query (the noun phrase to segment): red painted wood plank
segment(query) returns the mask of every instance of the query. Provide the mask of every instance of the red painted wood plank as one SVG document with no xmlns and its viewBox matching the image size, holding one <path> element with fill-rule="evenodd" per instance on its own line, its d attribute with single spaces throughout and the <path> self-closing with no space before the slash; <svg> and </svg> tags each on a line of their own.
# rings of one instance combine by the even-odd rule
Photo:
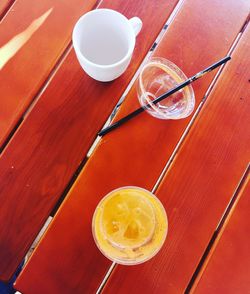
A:
<svg viewBox="0 0 250 294">
<path fill-rule="evenodd" d="M 33 0 L 17 0 L 1 23 L 0 28 L 0 91 L 1 95 L 0 104 L 0 148 L 7 137 L 45 81 L 53 67 L 71 40 L 71 34 L 73 26 L 77 19 L 85 12 L 93 8 L 97 0 L 76 0 L 72 1 L 68 0 L 50 0 L 36 1 L 36 5 Z"/>
<path fill-rule="evenodd" d="M 143 29 L 138 37 L 134 56 L 130 67 L 122 77 L 111 83 L 99 83 L 91 79 L 82 71 L 75 57 L 75 53 L 71 51 L 51 82 L 6 148 L 0 160 L 0 198 L 2 204 L 0 208 L 0 277 L 7 280 L 21 261 L 45 220 L 49 214 L 94 140 L 97 132 L 105 122 L 147 52 L 176 4 L 177 0 L 166 1 L 162 0 L 148 0 L 143 2 L 146 7 L 155 6 L 155 11 L 153 15 L 149 14 L 147 9 L 138 1 L 128 0 L 125 6 L 124 1 L 104 1 L 101 7 L 109 7 L 120 11 L 128 17 L 138 15 L 144 22 Z M 154 26 L 150 25 L 153 20 Z M 16 202 L 16 207 L 12 207 Z"/>
<path fill-rule="evenodd" d="M 103 138 L 87 163 L 57 214 L 52 224 L 18 280 L 16 286 L 19 290 L 28 293 L 56 293 L 71 293 L 73 288 L 74 293 L 94 293 L 111 263 L 101 255 L 94 243 L 91 234 L 91 219 L 94 209 L 101 197 L 114 188 L 127 185 L 136 185 L 151 189 L 178 141 L 189 120 L 175 121 L 168 121 L 156 120 L 145 113 Z M 202 22 L 205 2 L 190 0 L 185 2 L 184 6 L 162 40 L 155 54 L 168 57 L 178 52 L 184 70 L 188 75 L 197 71 L 224 55 L 227 51 L 247 16 L 248 8 L 245 1 L 221 5 L 221 1 L 213 1 L 209 10 L 205 15 L 206 22 Z M 201 100 L 215 73 L 211 74 L 194 85 L 197 101 Z M 118 116 L 124 115 L 129 109 L 137 106 L 135 88 L 133 87 L 121 109 Z M 197 24 L 199 24 L 206 38 L 197 38 Z M 218 21 L 221 25 L 211 35 L 211 27 Z M 207 43 L 216 45 L 207 50 L 201 50 Z M 192 46 L 184 46 L 189 39 L 193 40 Z M 187 24 L 187 15 L 191 9 L 193 12 Z M 177 42 L 182 50 L 175 49 Z M 189 59 L 182 59 L 181 56 L 189 56 Z M 220 3 L 220 10 L 216 9 Z"/>
<path fill-rule="evenodd" d="M 250 220 L 249 216 L 250 206 L 250 176 L 245 186 L 240 193 L 238 202 L 230 217 L 224 225 L 223 231 L 214 250 L 210 255 L 209 260 L 199 282 L 197 287 L 192 289 L 194 293 L 225 293 L 229 294 L 242 293 L 248 293 L 250 288 L 250 282 L 249 278 L 250 274 L 250 260 L 249 256 L 250 240 L 249 236 Z"/>
<path fill-rule="evenodd" d="M 132 268 L 118 266 L 112 274 L 105 288 L 103 293 L 126 293 L 130 291 L 149 293 L 184 293 L 187 286 L 221 218 L 248 163 L 250 156 L 249 144 L 250 138 L 249 126 L 250 122 L 250 104 L 248 99 L 249 75 L 250 62 L 249 55 L 250 44 L 249 40 L 250 34 L 250 27 L 249 27 L 226 68 L 192 128 L 156 193 L 163 203 L 168 214 L 169 222 L 169 230 L 167 240 L 158 256 L 147 263 Z"/>
</svg>

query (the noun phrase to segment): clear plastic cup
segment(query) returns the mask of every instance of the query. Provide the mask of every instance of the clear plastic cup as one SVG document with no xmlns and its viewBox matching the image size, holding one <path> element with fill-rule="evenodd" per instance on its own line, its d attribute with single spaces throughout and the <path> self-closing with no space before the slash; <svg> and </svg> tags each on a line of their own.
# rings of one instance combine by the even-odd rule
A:
<svg viewBox="0 0 250 294">
<path fill-rule="evenodd" d="M 94 213 L 92 223 L 92 230 L 94 239 L 97 246 L 104 255 L 109 259 L 118 263 L 126 265 L 133 265 L 145 262 L 154 256 L 161 248 L 166 238 L 168 225 L 165 209 L 157 197 L 147 190 L 137 187 L 122 187 L 111 192 L 102 199 L 98 205 Z"/>
<path fill-rule="evenodd" d="M 187 79 L 186 75 L 172 62 L 164 58 L 154 57 L 149 60 L 143 67 L 140 73 L 137 86 L 137 92 L 139 101 L 142 106 L 145 107 L 146 111 L 153 116 L 160 119 L 179 119 L 184 118 L 190 115 L 194 109 L 195 103 L 195 97 L 193 89 L 191 85 L 187 86 L 156 104 L 151 103 L 153 100 Z"/>
</svg>

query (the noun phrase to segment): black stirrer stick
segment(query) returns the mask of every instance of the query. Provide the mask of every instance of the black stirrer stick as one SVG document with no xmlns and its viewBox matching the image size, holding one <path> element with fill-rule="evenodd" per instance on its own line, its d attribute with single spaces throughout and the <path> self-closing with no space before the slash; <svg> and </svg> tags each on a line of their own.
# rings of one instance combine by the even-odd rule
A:
<svg viewBox="0 0 250 294">
<path fill-rule="evenodd" d="M 211 71 L 230 60 L 232 58 L 229 56 L 227 56 L 203 70 L 191 77 L 186 80 L 155 99 L 151 101 L 151 103 L 156 104 L 166 98 L 183 88 L 188 85 L 200 78 L 205 74 Z M 146 107 L 150 106 L 150 104 L 148 104 L 144 106 L 139 108 L 128 115 L 124 117 L 118 121 L 105 128 L 98 133 L 99 136 L 102 136 L 108 133 L 112 130 L 118 127 L 129 120 L 136 116 L 145 110 Z"/>
</svg>

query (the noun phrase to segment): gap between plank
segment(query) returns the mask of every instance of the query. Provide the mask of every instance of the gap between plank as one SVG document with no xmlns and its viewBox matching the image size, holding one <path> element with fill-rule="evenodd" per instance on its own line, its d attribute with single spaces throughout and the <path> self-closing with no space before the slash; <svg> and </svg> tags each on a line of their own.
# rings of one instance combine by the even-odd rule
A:
<svg viewBox="0 0 250 294">
<path fill-rule="evenodd" d="M 242 192 L 247 183 L 249 179 L 250 165 L 248 165 L 239 182 L 223 214 L 221 219 L 218 224 L 216 229 L 213 234 L 195 270 L 185 291 L 184 294 L 192 293 L 196 287 L 210 259 L 209 255 L 213 253 L 223 233 L 225 228 L 235 209 L 242 195 L 241 191 Z"/>
<path fill-rule="evenodd" d="M 57 71 L 68 55 L 72 47 L 72 42 L 70 42 L 63 52 L 62 54 L 53 67 L 48 76 L 43 83 L 39 89 L 37 93 L 29 104 L 21 117 L 12 129 L 10 133 L 5 140 L 0 148 L 0 155 L 5 149 L 9 143 L 10 143 L 16 132 L 26 118 L 27 116 L 32 110 L 40 97 L 46 89 L 53 78 Z"/>
<path fill-rule="evenodd" d="M 32 110 L 39 99 L 48 86 L 51 81 L 72 49 L 73 48 L 72 43 L 72 39 L 70 39 L 69 43 L 63 51 L 58 59 L 50 71 L 47 77 L 39 88 L 37 92 L 31 100 L 26 109 L 23 113 L 21 117 L 16 123 L 7 137 L 0 148 L 0 155 L 4 150 L 7 146 L 24 120 L 25 120 L 27 116 Z M 97 0 L 95 4 L 93 6 L 91 10 L 96 9 L 101 4 L 102 0 Z M 12 4 L 8 9 L 8 11 L 10 11 L 15 2 L 15 0 Z"/>
<path fill-rule="evenodd" d="M 84 157 L 66 186 L 59 199 L 52 210 L 48 219 L 38 234 L 36 239 L 30 248 L 25 258 L 26 262 L 27 260 L 41 238 L 58 209 L 69 191 L 83 168 L 91 154 L 92 154 L 94 150 L 101 138 L 102 137 L 97 136 L 89 149 L 86 156 Z M 162 38 L 165 32 L 169 25 L 172 21 L 179 10 L 184 0 L 180 0 L 177 4 L 170 16 L 157 37 L 154 42 L 150 50 L 143 60 L 130 82 L 123 93 L 117 104 L 114 108 L 111 114 L 106 122 L 105 121 L 104 127 L 108 126 L 121 105 L 132 86 L 138 75 L 143 65 L 148 59 Z M 55 65 L 50 74 L 40 89 L 38 93 L 28 107 L 23 116 L 18 122 L 0 149 L 0 154 L 11 140 L 16 131 L 20 126 L 23 121 L 32 110 L 34 107 L 37 101 L 46 89 L 56 73 L 70 52 L 72 48 L 72 43 L 71 41 L 64 51 L 60 58 Z M 100 292 L 115 266 L 115 263 L 113 263 L 104 278 L 97 291 Z M 102 1 L 98 0 L 97 1 L 95 6 L 99 6 Z"/>
<path fill-rule="evenodd" d="M 112 273 L 116 265 L 116 264 L 117 263 L 113 262 L 106 274 L 102 282 L 98 288 L 96 292 L 96 294 L 100 294 L 108 279 Z"/>
<path fill-rule="evenodd" d="M 205 94 L 193 116 L 176 146 L 172 154 L 164 168 L 156 183 L 151 191 L 153 194 L 156 191 L 160 183 L 174 159 L 178 151 L 184 140 L 184 139 L 190 130 L 193 124 L 203 105 L 213 88 L 217 81 L 225 65 L 225 64 L 220 67 L 220 68 L 209 86 Z M 249 20 L 249 15 L 246 21 L 245 21 L 243 25 L 231 46 L 228 51 L 227 55 L 231 55 L 234 50 L 236 47 L 242 35 L 248 24 Z M 112 263 L 96 293 L 99 294 L 107 282 L 111 274 L 115 268 L 117 264 Z M 174 17 L 176 15 L 178 11 L 176 9 L 178 5 L 178 10 L 179 10 L 183 2 L 184 1 L 179 1 L 170 17 L 170 19 L 172 15 L 175 11 Z M 104 127 L 108 126 L 112 118 L 110 116 L 108 121 L 105 123 Z M 96 141 L 100 141 L 101 138 L 97 138 Z M 154 48 L 156 47 L 154 42 L 153 46 Z M 175 18 L 173 17 L 172 17 L 171 21 Z M 149 53 L 145 59 L 148 58 Z M 94 142 L 96 147 L 97 143 L 95 142 Z M 123 94 L 122 98 L 125 95 Z M 118 101 L 118 105 L 120 106 L 119 103 Z M 141 66 L 140 68 L 137 70 L 140 70 Z M 123 93 L 127 93 L 126 91 Z M 92 151 L 93 153 L 94 147 Z"/>
<path fill-rule="evenodd" d="M 1 23 L 11 10 L 16 0 L 11 0 L 9 3 L 0 15 L 0 25 Z"/>
<path fill-rule="evenodd" d="M 160 32 L 156 38 L 149 52 L 145 55 L 145 57 L 135 73 L 133 77 L 130 82 L 121 96 L 121 97 L 108 118 L 104 125 L 104 127 L 108 126 L 124 100 L 134 83 L 142 67 L 151 55 L 153 51 L 151 49 L 156 47 L 154 44 L 159 43 L 165 33 L 166 30 L 171 22 L 172 22 L 183 3 L 185 1 L 183 0 L 179 0 L 179 1 L 173 10 L 166 22 L 163 26 Z M 98 144 L 101 139 L 101 137 L 97 136 L 90 147 L 86 155 L 82 161 L 81 162 L 76 171 L 69 182 L 58 201 L 53 210 L 53 214 L 55 214 L 59 206 L 63 201 L 68 192 L 83 168 L 89 158 L 94 151 Z"/>
<path fill-rule="evenodd" d="M 171 165 L 176 155 L 183 143 L 192 126 L 197 118 L 202 108 L 208 97 L 215 85 L 220 75 L 226 64 L 223 64 L 219 69 L 209 86 L 203 98 L 197 108 L 195 112 L 183 133 L 174 150 L 165 166 L 162 171 L 155 185 L 152 190 L 152 193 L 156 193 L 155 192 L 159 186 L 161 181 L 167 172 L 167 171 Z M 241 29 L 235 39 L 228 51 L 226 54 L 231 56 L 241 38 L 243 33 L 247 26 L 249 22 L 249 16 L 246 21 L 243 25 Z"/>
<path fill-rule="evenodd" d="M 183 4 L 184 0 L 179 0 L 166 22 L 163 27 L 159 34 L 155 40 L 148 53 L 143 60 L 123 94 L 112 112 L 110 116 L 103 126 L 104 128 L 108 126 L 111 122 L 116 113 L 126 97 L 126 96 L 132 87 L 138 76 L 141 70 L 144 65 L 148 60 L 157 46 L 160 42 L 169 26 L 173 21 L 178 12 Z M 106 273 L 106 274 L 96 292 L 96 294 L 100 294 L 101 293 L 109 278 L 112 273 L 116 267 L 117 263 L 113 262 Z M 98 143 L 101 139 L 102 138 L 98 136 L 88 152 L 87 157 L 90 157 Z"/>
<path fill-rule="evenodd" d="M 153 43 L 149 51 L 145 56 L 130 82 L 121 96 L 119 100 L 108 118 L 101 129 L 108 127 L 117 112 L 134 84 L 140 73 L 143 66 L 147 63 L 156 47 L 160 42 L 164 35 L 168 27 L 172 22 L 183 4 L 184 0 L 179 0 L 169 17 L 166 22 L 163 26 L 160 32 Z M 102 137 L 98 136 L 97 137 L 90 148 L 87 154 L 88 159 L 89 158 L 93 152 L 98 143 L 101 139 Z"/>
<path fill-rule="evenodd" d="M 153 51 L 156 47 L 159 42 L 162 38 L 167 28 L 174 18 L 185 0 L 180 0 L 177 4 L 170 16 L 168 20 L 164 25 L 163 28 L 157 37 L 150 50 L 144 59 L 134 75 L 131 81 L 124 92 L 121 97 L 108 119 L 105 123 L 104 127 L 108 126 L 121 105 L 136 79 L 137 78 L 142 67 L 147 61 L 150 57 Z M 23 120 L 33 108 L 36 102 L 45 90 L 57 71 L 60 66 L 66 58 L 70 51 L 72 47 L 72 43 L 71 41 L 53 68 L 48 77 L 29 106 L 11 134 L 8 138 L 7 142 L 3 145 L 4 147 L 0 150 L 0 154 L 7 145 L 11 139 L 15 132 L 21 124 Z M 152 191 L 154 193 L 158 187 L 160 182 L 171 164 L 185 137 L 188 133 L 191 127 L 199 112 L 217 80 L 223 68 L 223 66 L 217 73 L 210 85 L 195 113 L 192 119 L 188 125 L 178 143 L 169 160 L 163 170 Z M 85 158 L 81 162 L 63 192 L 62 195 L 56 204 L 51 214 L 53 216 L 69 191 L 71 187 L 97 145 L 101 138 L 98 136 L 91 146 Z M 114 269 L 115 269 L 116 263 L 112 263 L 96 293 L 100 294 L 102 290 Z M 249 15 L 247 19 L 231 47 L 229 50 L 228 54 L 231 54 L 235 48 L 243 32 L 246 28 L 248 24 L 249 20 Z M 44 232 L 44 227 L 47 228 L 48 224 L 41 229 L 36 239 L 37 244 L 41 237 Z M 95 5 L 99 5 L 102 1 L 97 1 Z M 34 244 L 33 244 L 29 250 L 33 250 Z M 49 219 L 51 222 L 51 215 Z"/>
</svg>

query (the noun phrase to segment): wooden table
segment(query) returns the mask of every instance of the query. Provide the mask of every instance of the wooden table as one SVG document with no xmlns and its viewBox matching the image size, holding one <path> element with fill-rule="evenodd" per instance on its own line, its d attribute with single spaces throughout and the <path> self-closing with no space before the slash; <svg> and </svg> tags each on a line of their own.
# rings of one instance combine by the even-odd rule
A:
<svg viewBox="0 0 250 294">
<path fill-rule="evenodd" d="M 52 221 L 16 282 L 15 288 L 24 293 L 93 293 L 98 290 L 107 293 L 180 293 L 184 292 L 211 293 L 246 293 L 250 292 L 249 227 L 250 191 L 248 162 L 250 157 L 250 105 L 249 101 L 250 69 L 250 28 L 248 24 L 250 5 L 249 0 L 182 0 L 148 0 L 140 1 L 104 0 L 99 3 L 93 0 L 46 0 L 34 2 L 30 0 L 3 0 L 0 5 L 0 126 L 0 279 L 6 281 L 10 279 L 52 211 L 57 211 Z M 169 232 L 166 242 L 158 255 L 146 263 L 132 267 L 113 264 L 100 253 L 94 243 L 91 232 L 91 220 L 93 212 L 100 199 L 112 189 L 127 185 L 139 186 L 154 192 L 164 205 L 169 219 Z M 138 107 L 136 92 L 136 82 L 129 84 L 144 59 L 149 57 L 148 51 L 153 56 L 163 57 L 175 62 L 189 77 L 229 53 L 233 59 L 218 71 L 212 72 L 193 84 L 196 98 L 196 109 L 190 117 L 176 121 L 166 121 L 158 120 L 144 113 L 99 140 L 94 149 L 90 147 L 125 91 L 126 97 L 113 120 L 117 120 Z M 118 10 L 129 18 L 136 15 L 143 20 L 143 29 L 137 38 L 135 51 L 129 69 L 118 79 L 109 83 L 100 83 L 87 76 L 79 66 L 72 48 L 71 33 L 75 22 L 82 14 L 99 6 Z M 153 45 L 157 39 L 156 49 L 150 51 Z"/>
</svg>

